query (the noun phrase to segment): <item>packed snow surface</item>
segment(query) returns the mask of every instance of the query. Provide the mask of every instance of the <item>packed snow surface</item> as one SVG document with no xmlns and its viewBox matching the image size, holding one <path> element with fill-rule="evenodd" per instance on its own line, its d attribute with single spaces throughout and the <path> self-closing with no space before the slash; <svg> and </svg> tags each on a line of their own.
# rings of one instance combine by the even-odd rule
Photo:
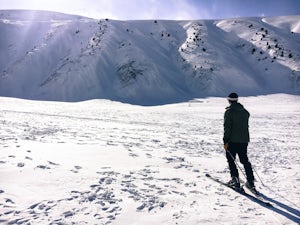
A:
<svg viewBox="0 0 300 225">
<path fill-rule="evenodd" d="M 150 225 L 157 224 L 172 225 L 176 224 L 183 225 L 215 224 L 230 225 L 252 224 L 283 225 L 299 224 L 300 220 L 300 167 L 299 149 L 300 131 L 300 97 L 295 95 L 278 94 L 272 95 L 240 98 L 240 102 L 251 112 L 250 125 L 251 140 L 248 150 L 250 160 L 256 171 L 256 187 L 274 207 L 265 207 L 205 177 L 206 172 L 224 181 L 230 180 L 222 143 L 223 127 L 223 114 L 227 103 L 225 98 L 203 98 L 183 103 L 155 106 L 139 106 L 104 100 L 95 100 L 73 103 L 34 101 L 0 97 L 0 120 L 1 126 L 0 141 L 0 223 L 5 224 L 77 224 Z"/>
</svg>

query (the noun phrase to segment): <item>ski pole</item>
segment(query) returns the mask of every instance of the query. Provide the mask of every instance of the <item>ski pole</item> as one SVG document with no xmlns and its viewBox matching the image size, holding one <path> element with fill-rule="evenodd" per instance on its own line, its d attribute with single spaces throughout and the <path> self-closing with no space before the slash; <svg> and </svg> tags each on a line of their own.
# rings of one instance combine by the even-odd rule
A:
<svg viewBox="0 0 300 225">
<path fill-rule="evenodd" d="M 257 172 L 255 168 L 254 167 L 253 165 L 252 168 L 254 171 L 256 175 L 259 179 L 261 183 L 265 188 L 267 186 L 265 185 L 260 177 Z"/>
<path fill-rule="evenodd" d="M 275 191 L 268 186 L 264 184 L 262 180 L 259 176 L 257 172 L 253 166 L 253 169 L 255 172 L 261 183 L 265 188 L 269 189 L 269 191 L 270 191 L 279 197 L 283 199 L 293 205 L 293 206 L 298 207 L 295 203 L 286 198 Z"/>
</svg>

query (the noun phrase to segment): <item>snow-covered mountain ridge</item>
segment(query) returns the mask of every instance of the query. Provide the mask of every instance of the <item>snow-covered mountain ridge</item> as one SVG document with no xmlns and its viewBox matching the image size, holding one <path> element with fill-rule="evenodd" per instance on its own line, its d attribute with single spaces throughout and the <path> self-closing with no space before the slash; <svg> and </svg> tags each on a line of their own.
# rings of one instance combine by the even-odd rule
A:
<svg viewBox="0 0 300 225">
<path fill-rule="evenodd" d="M 208 96 L 223 96 L 234 90 L 243 95 L 281 93 L 300 94 L 300 16 L 293 16 L 269 18 L 246 18 L 219 20 L 176 21 L 157 20 L 139 21 L 118 21 L 106 19 L 98 20 L 71 15 L 50 12 L 30 11 L 0 11 L 0 95 L 21 98 L 63 101 L 79 101 L 88 99 L 101 98 L 145 105 L 168 103 Z"/>
</svg>

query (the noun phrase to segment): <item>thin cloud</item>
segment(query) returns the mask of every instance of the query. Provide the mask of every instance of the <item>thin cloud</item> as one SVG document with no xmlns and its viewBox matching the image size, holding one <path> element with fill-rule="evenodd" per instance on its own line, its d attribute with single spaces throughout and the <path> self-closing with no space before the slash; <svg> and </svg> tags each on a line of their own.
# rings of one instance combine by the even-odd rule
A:
<svg viewBox="0 0 300 225">
<path fill-rule="evenodd" d="M 165 1 L 157 0 L 131 0 L 127 1 L 119 0 L 109 1 L 109 2 L 102 0 L 98 0 L 96 6 L 95 16 L 99 18 L 99 17 L 108 16 L 113 19 L 119 19 L 123 20 L 132 19 L 189 19 L 193 18 L 198 17 L 198 12 L 194 5 L 185 0 L 163 0 Z"/>
<path fill-rule="evenodd" d="M 85 16 L 99 19 L 104 18 L 123 20 L 150 19 L 174 19 L 179 20 L 200 18 L 204 18 L 208 17 L 207 11 L 199 9 L 194 2 L 185 0 L 126 0 L 128 1 L 120 0 L 61 0 L 12 0 L 1 3 L 0 9 L 23 9 L 44 10 L 55 11 Z"/>
<path fill-rule="evenodd" d="M 85 16 L 100 19 L 107 18 L 121 20 L 165 19 L 176 20 L 205 19 L 214 19 L 241 16 L 258 16 L 262 14 L 262 9 L 265 16 L 276 15 L 300 14 L 300 0 L 263 0 L 247 0 L 243 1 L 237 0 L 7 0 L 9 1 L 1 0 L 0 9 L 24 9 L 43 10 L 54 11 Z"/>
</svg>

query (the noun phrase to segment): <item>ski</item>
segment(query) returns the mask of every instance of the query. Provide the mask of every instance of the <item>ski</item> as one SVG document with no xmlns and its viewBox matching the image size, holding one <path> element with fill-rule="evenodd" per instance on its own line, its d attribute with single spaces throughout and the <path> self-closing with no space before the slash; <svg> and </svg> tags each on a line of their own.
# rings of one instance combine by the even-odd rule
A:
<svg viewBox="0 0 300 225">
<path fill-rule="evenodd" d="M 260 197 L 258 193 L 256 194 L 251 192 L 252 194 L 246 192 L 242 186 L 240 189 L 235 189 L 234 187 L 230 186 L 224 182 L 218 179 L 211 176 L 210 174 L 206 173 L 205 176 L 214 181 L 231 189 L 244 196 L 253 201 L 266 207 L 272 207 L 272 205 L 271 203 L 266 201 Z"/>
</svg>

